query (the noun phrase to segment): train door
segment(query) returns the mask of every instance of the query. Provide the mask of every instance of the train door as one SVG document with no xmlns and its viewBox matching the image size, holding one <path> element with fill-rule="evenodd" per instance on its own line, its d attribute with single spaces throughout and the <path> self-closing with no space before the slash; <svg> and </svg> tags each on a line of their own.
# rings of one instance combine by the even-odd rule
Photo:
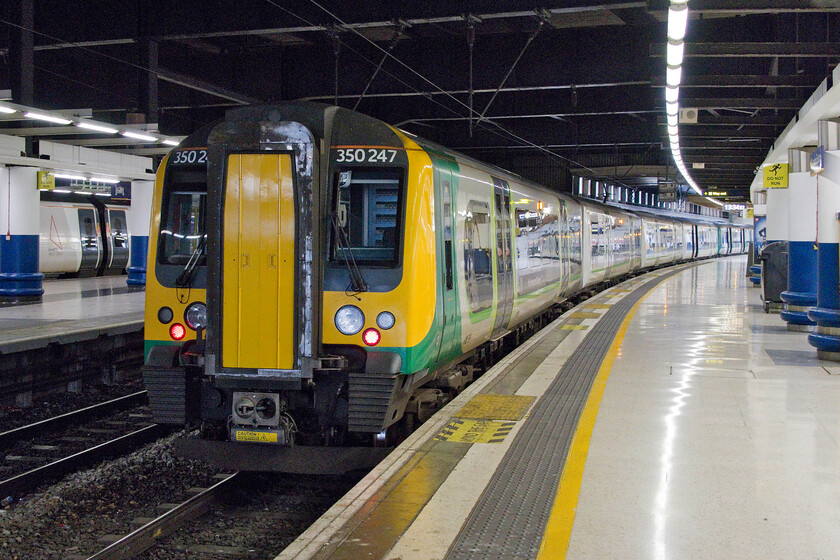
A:
<svg viewBox="0 0 840 560">
<path fill-rule="evenodd" d="M 443 241 L 437 249 L 438 254 L 443 258 L 438 258 L 438 277 L 441 283 L 442 321 L 443 328 L 439 350 L 439 359 L 445 359 L 449 356 L 458 354 L 461 349 L 459 332 L 457 332 L 459 309 L 455 283 L 454 258 L 452 199 L 454 194 L 454 188 L 452 184 L 453 168 L 456 163 L 441 159 L 433 158 L 434 170 L 436 229 L 443 234 L 437 238 Z"/>
<path fill-rule="evenodd" d="M 513 304 L 513 274 L 512 259 L 513 253 L 511 229 L 510 189 L 507 182 L 493 177 L 494 189 L 495 217 L 496 245 L 497 291 L 496 313 L 491 338 L 495 339 L 505 333 L 511 316 Z"/>
<path fill-rule="evenodd" d="M 79 276 L 95 276 L 100 263 L 102 253 L 101 240 L 100 242 L 97 212 L 93 207 L 78 209 L 78 217 L 82 256 L 79 271 Z"/>
<path fill-rule="evenodd" d="M 109 252 L 110 256 L 107 264 L 107 268 L 117 271 L 121 271 L 128 265 L 129 259 L 129 241 L 126 223 L 126 210 L 108 208 L 106 209 Z"/>
<path fill-rule="evenodd" d="M 568 214 L 568 208 L 565 200 L 559 199 L 559 215 L 560 223 L 558 229 L 558 234 L 560 237 L 560 251 L 561 273 L 562 280 L 561 287 L 561 293 L 566 293 L 568 289 L 570 280 L 570 254 L 571 256 Z"/>
<path fill-rule="evenodd" d="M 221 330 L 222 366 L 233 368 L 264 368 L 290 370 L 294 367 L 296 333 L 294 315 L 296 263 L 295 246 L 296 210 L 292 160 L 289 153 L 274 153 L 264 154 L 232 154 L 228 156 L 222 239 L 222 259 Z"/>
</svg>

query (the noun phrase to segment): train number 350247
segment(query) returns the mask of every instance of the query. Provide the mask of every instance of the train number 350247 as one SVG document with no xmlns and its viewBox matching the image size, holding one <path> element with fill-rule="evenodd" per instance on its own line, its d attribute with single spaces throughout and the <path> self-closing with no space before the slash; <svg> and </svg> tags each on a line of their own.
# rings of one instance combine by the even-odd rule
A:
<svg viewBox="0 0 840 560">
<path fill-rule="evenodd" d="M 397 150 L 388 149 L 362 148 L 342 148 L 337 150 L 336 163 L 389 163 L 393 162 L 397 154 Z"/>
</svg>

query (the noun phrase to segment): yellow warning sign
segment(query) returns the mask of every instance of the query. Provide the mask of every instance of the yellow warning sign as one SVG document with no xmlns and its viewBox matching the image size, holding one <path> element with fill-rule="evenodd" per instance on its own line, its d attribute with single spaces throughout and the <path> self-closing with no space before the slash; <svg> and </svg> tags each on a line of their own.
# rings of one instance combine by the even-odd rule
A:
<svg viewBox="0 0 840 560">
<path fill-rule="evenodd" d="M 460 418 L 483 420 L 520 420 L 536 397 L 530 396 L 502 395 L 480 394 L 474 397 L 454 415 Z"/>
<path fill-rule="evenodd" d="M 586 330 L 588 329 L 588 325 L 561 325 L 560 328 L 562 330 Z"/>
<path fill-rule="evenodd" d="M 40 190 L 53 190 L 55 187 L 55 177 L 53 172 L 47 171 L 37 171 L 37 188 Z"/>
<path fill-rule="evenodd" d="M 774 188 L 788 188 L 788 163 L 778 163 L 765 166 L 763 169 L 763 185 L 765 189 Z"/>
<path fill-rule="evenodd" d="M 493 421 L 452 419 L 435 437 L 435 441 L 446 441 L 470 443 L 501 443 L 514 427 L 517 422 L 507 421 Z"/>
</svg>

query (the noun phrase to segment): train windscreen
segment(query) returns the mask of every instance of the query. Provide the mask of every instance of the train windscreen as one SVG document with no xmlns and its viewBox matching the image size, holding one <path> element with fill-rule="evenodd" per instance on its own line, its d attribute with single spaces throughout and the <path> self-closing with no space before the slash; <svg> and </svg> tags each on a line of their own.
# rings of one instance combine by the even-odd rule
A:
<svg viewBox="0 0 840 560">
<path fill-rule="evenodd" d="M 351 260 L 363 266 L 393 267 L 399 263 L 399 239 L 401 235 L 402 170 L 385 168 L 363 169 L 355 168 L 337 173 L 334 197 L 335 202 L 331 240 L 330 261 L 340 263 Z"/>
<path fill-rule="evenodd" d="M 205 260 L 203 248 L 206 241 L 205 209 L 206 205 L 206 183 L 200 173 L 181 172 L 171 174 L 162 196 L 160 232 L 158 251 L 158 262 L 162 264 L 175 265 L 185 265 L 193 258 L 198 258 L 196 266 L 205 266 Z"/>
</svg>

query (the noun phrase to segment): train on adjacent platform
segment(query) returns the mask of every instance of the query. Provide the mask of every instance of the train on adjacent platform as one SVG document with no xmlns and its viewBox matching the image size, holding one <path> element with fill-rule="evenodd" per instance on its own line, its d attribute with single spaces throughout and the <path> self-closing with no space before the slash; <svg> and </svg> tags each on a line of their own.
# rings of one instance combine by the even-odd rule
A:
<svg viewBox="0 0 840 560">
<path fill-rule="evenodd" d="M 156 175 L 147 270 L 144 376 L 156 422 L 190 426 L 192 434 L 178 442 L 181 453 L 244 470 L 317 470 L 326 450 L 342 449 L 327 459 L 352 469 L 358 448 L 384 443 L 415 421 L 421 421 L 459 391 L 507 345 L 536 331 L 574 297 L 632 274 L 669 263 L 747 252 L 748 228 L 699 216 L 678 217 L 563 195 L 345 108 L 302 102 L 270 107 L 249 107 L 229 111 L 224 121 L 194 133 L 164 159 Z"/>
<path fill-rule="evenodd" d="M 104 202 L 94 195 L 72 195 L 44 192 L 40 204 L 39 271 L 48 276 L 85 277 L 123 274 L 129 263 L 130 253 L 130 237 L 127 218 L 128 207 Z"/>
</svg>

